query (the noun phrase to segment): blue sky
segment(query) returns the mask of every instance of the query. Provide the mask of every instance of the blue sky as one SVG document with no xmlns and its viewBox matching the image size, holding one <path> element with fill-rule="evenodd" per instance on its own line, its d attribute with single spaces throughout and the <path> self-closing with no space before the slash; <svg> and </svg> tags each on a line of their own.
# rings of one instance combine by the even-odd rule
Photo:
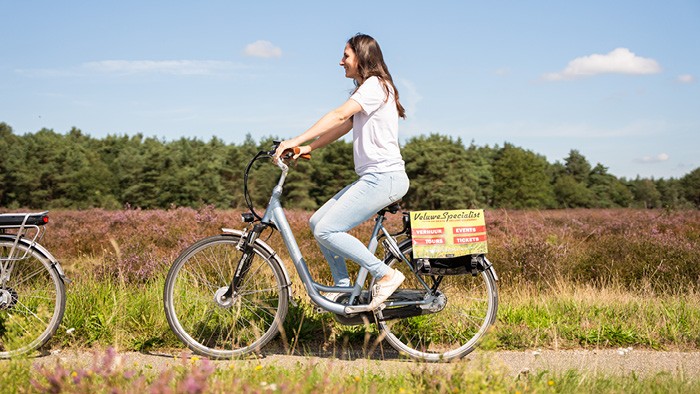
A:
<svg viewBox="0 0 700 394">
<path fill-rule="evenodd" d="M 357 32 L 369 33 L 379 41 L 409 117 L 401 123 L 401 139 L 438 132 L 480 146 L 510 143 L 545 156 L 550 162 L 561 161 L 575 148 L 593 164 L 602 163 L 617 177 L 680 178 L 700 165 L 700 1 L 389 1 L 296 1 L 292 2 L 178 1 L 0 1 L 3 26 L 0 39 L 0 118 L 19 135 L 47 128 L 63 133 L 75 127 L 94 137 L 138 133 L 170 140 L 182 137 L 208 139 L 215 135 L 229 143 L 240 143 L 249 132 L 255 139 L 267 136 L 294 137 L 346 99 L 353 85 L 338 64 L 346 39 Z"/>
</svg>

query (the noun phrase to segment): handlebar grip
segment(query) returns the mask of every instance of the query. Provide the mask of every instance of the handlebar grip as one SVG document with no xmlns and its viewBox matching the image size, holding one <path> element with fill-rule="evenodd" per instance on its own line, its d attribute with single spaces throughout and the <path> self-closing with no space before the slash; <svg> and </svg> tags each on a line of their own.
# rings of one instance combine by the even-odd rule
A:
<svg viewBox="0 0 700 394">
<path fill-rule="evenodd" d="M 298 157 L 305 159 L 305 160 L 309 160 L 311 159 L 311 155 L 310 153 L 306 153 L 301 155 Z M 293 148 L 293 152 L 295 155 L 300 153 L 300 149 L 298 146 Z"/>
</svg>

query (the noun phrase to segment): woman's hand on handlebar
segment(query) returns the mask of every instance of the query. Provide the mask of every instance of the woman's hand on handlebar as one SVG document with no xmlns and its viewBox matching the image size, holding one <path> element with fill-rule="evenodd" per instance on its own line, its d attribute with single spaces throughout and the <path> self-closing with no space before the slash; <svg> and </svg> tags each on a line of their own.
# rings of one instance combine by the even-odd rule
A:
<svg viewBox="0 0 700 394">
<path fill-rule="evenodd" d="M 276 162 L 281 158 L 290 153 L 292 154 L 292 159 L 295 160 L 303 155 L 307 158 L 309 158 L 309 154 L 312 149 L 309 145 L 301 146 L 294 143 L 293 140 L 287 140 L 281 142 L 278 146 L 273 156 L 273 160 Z"/>
</svg>

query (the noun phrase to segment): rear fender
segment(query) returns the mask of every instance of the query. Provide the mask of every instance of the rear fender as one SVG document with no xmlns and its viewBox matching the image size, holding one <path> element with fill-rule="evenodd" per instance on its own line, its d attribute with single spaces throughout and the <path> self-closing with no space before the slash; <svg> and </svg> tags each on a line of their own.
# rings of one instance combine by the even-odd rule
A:
<svg viewBox="0 0 700 394">
<path fill-rule="evenodd" d="M 48 260 L 49 260 L 63 282 L 67 284 L 71 282 L 71 280 L 67 278 L 58 260 L 45 248 L 41 245 L 37 243 L 32 244 L 31 242 L 24 238 L 20 238 L 18 243 L 24 245 L 25 247 L 34 249 L 44 256 Z M 0 235 L 0 240 L 6 240 L 11 242 L 15 242 L 16 238 L 15 236 L 4 235 Z"/>
</svg>

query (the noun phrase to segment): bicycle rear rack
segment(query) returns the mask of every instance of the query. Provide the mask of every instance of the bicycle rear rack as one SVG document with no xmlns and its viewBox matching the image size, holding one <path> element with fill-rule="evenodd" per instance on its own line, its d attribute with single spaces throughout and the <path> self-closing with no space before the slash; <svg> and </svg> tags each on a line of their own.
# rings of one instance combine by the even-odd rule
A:
<svg viewBox="0 0 700 394">
<path fill-rule="evenodd" d="M 0 254 L 0 261 L 3 265 L 1 268 L 5 269 L 4 264 L 11 262 L 18 261 L 26 259 L 32 249 L 42 239 L 45 232 L 45 228 L 35 224 L 27 224 L 29 218 L 39 215 L 46 215 L 48 211 L 37 213 L 22 213 L 0 214 L 0 219 L 3 217 L 7 218 L 12 217 L 23 217 L 21 223 L 17 224 L 0 224 L 0 235 L 10 239 L 15 238 L 12 246 L 7 254 Z M 18 249 L 17 247 L 22 239 L 26 239 L 28 242 L 27 248 L 21 256 L 14 256 Z M 0 223 L 5 221 L 0 220 Z"/>
</svg>

